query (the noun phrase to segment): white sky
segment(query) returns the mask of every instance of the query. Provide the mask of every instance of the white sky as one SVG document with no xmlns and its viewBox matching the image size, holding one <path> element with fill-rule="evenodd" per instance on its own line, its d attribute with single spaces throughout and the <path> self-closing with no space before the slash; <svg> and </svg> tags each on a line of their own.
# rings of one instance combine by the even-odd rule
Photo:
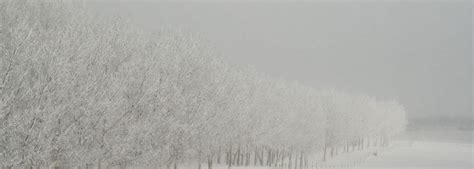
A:
<svg viewBox="0 0 474 169">
<path fill-rule="evenodd" d="M 137 24 L 148 30 L 153 31 L 165 26 L 201 32 L 213 46 L 234 63 L 254 65 L 258 70 L 277 77 L 298 81 L 306 85 L 318 88 L 335 88 L 354 93 L 363 93 L 383 98 L 395 98 L 405 105 L 411 117 L 435 115 L 472 116 L 472 1 L 445 1 L 441 2 L 427 1 L 397 1 L 385 2 L 363 1 L 352 2 L 337 0 L 339 2 L 283 3 L 253 2 L 249 3 L 162 3 L 138 2 L 94 4 L 95 9 L 104 12 L 119 11 L 128 13 Z"/>
</svg>

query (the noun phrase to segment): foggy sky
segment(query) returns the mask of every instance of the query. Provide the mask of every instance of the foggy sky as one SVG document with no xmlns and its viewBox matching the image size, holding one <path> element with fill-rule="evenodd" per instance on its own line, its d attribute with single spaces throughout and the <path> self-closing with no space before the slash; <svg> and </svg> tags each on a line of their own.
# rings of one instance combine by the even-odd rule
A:
<svg viewBox="0 0 474 169">
<path fill-rule="evenodd" d="M 472 1 L 453 1 L 435 2 L 431 1 L 389 2 L 360 1 L 354 2 L 344 2 L 317 2 L 279 3 L 259 2 L 237 3 L 233 2 L 219 3 L 188 2 L 184 3 L 160 2 L 101 3 L 93 6 L 100 11 L 117 11 L 127 13 L 136 24 L 150 31 L 154 31 L 164 27 L 200 32 L 213 47 L 235 64 L 252 65 L 258 70 L 277 78 L 283 78 L 317 88 L 334 88 L 351 93 L 362 93 L 384 99 L 395 98 L 405 106 L 410 117 L 439 115 L 456 116 L 472 116 Z"/>
</svg>

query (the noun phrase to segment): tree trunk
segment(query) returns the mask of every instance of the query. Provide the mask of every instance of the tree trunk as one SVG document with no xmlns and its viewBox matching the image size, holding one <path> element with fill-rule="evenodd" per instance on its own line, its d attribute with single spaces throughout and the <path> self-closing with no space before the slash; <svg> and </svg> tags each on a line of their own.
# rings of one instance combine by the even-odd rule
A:
<svg viewBox="0 0 474 169">
<path fill-rule="evenodd" d="M 229 146 L 228 159 L 228 167 L 230 168 L 232 165 L 232 145 Z"/>
<path fill-rule="evenodd" d="M 236 156 L 237 160 L 236 158 L 236 165 L 239 166 L 240 166 L 240 161 L 241 157 L 240 153 L 241 155 L 241 146 L 239 143 L 237 152 Z"/>
<path fill-rule="evenodd" d="M 347 147 L 348 145 L 347 150 L 349 152 L 351 152 L 352 141 L 350 140 L 348 141 L 347 142 Z"/>
<path fill-rule="evenodd" d="M 294 169 L 298 169 L 298 152 L 296 152 L 295 155 L 295 160 Z"/>
<path fill-rule="evenodd" d="M 286 155 L 284 151 L 283 151 L 281 156 L 281 160 L 280 169 L 283 169 L 284 165 L 284 161 L 285 155 Z"/>
<path fill-rule="evenodd" d="M 327 150 L 327 146 L 325 146 L 324 149 L 323 157 L 323 161 L 326 161 Z"/>
<path fill-rule="evenodd" d="M 334 147 L 331 147 L 331 159 L 334 155 Z"/>
<path fill-rule="evenodd" d="M 243 166 L 245 163 L 245 158 L 246 150 L 244 147 L 241 151 L 241 164 L 239 165 Z"/>
<path fill-rule="evenodd" d="M 261 166 L 265 165 L 264 164 L 264 150 L 260 149 L 259 148 L 259 152 L 258 155 L 259 153 L 258 158 Z"/>
<path fill-rule="evenodd" d="M 267 166 L 271 166 L 271 160 L 270 162 L 271 159 L 271 154 L 272 156 L 271 152 L 272 153 L 271 149 L 268 149 L 267 160 Z"/>
<path fill-rule="evenodd" d="M 101 169 L 101 160 L 102 162 L 101 157 L 98 161 L 98 169 Z"/>
<path fill-rule="evenodd" d="M 305 158 L 303 158 L 304 154 L 302 150 L 300 157 L 300 169 L 303 169 L 304 163 L 303 159 Z"/>
<path fill-rule="evenodd" d="M 212 160 L 212 156 L 211 154 L 208 158 L 208 169 L 212 169 L 213 161 Z"/>
<path fill-rule="evenodd" d="M 343 146 L 343 152 L 347 152 L 347 141 Z"/>
<path fill-rule="evenodd" d="M 217 159 L 217 164 L 221 164 L 221 146 L 219 146 L 217 154 L 217 158 L 216 161 Z"/>
<path fill-rule="evenodd" d="M 171 169 L 171 164 L 172 166 L 173 162 L 170 156 L 170 159 L 168 159 L 166 166 L 167 169 Z M 107 167 L 106 166 L 106 168 L 107 168 Z"/>
<path fill-rule="evenodd" d="M 257 160 L 258 152 L 258 148 L 256 145 L 255 149 L 254 160 L 254 166 L 257 166 Z"/>
<path fill-rule="evenodd" d="M 288 169 L 291 169 L 291 156 L 293 156 L 293 155 L 290 151 L 288 159 Z"/>
<path fill-rule="evenodd" d="M 275 156 L 273 162 L 275 168 L 277 168 L 279 160 L 279 156 L 280 150 L 276 149 Z"/>
<path fill-rule="evenodd" d="M 247 152 L 246 165 L 247 166 L 251 165 L 250 164 L 251 155 L 251 151 L 250 150 Z"/>
<path fill-rule="evenodd" d="M 304 165 L 306 169 L 309 167 L 308 157 L 309 156 L 305 154 L 304 159 Z"/>
<path fill-rule="evenodd" d="M 236 152 L 233 154 L 232 165 L 238 166 L 238 161 L 237 163 L 238 156 L 239 158 L 238 152 Z"/>
<path fill-rule="evenodd" d="M 199 149 L 198 156 L 198 169 L 201 169 L 201 152 Z"/>
<path fill-rule="evenodd" d="M 227 150 L 225 153 L 225 164 L 228 165 L 229 163 L 229 153 Z"/>
</svg>

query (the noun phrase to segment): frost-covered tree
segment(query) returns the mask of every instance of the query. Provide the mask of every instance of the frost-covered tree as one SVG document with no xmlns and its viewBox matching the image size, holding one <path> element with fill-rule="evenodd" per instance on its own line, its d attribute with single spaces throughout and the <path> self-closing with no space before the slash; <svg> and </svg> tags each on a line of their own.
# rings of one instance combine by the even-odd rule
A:
<svg viewBox="0 0 474 169">
<path fill-rule="evenodd" d="M 258 72 L 254 68 L 231 65 L 200 40 L 199 35 L 171 30 L 165 30 L 155 33 L 144 32 L 122 17 L 109 18 L 93 17 L 79 3 L 26 0 L 0 0 L 0 165 L 6 168 L 15 166 L 20 168 L 37 167 L 115 167 L 176 168 L 185 163 L 194 163 L 198 169 L 206 161 L 211 168 L 213 163 L 236 165 L 264 165 L 294 168 L 307 164 L 307 154 L 321 152 L 334 154 L 338 147 L 361 146 L 366 138 L 379 145 L 386 145 L 389 140 L 405 129 L 405 109 L 395 101 L 381 101 L 369 96 L 348 94 L 337 90 L 319 90 L 281 79 L 274 79 Z"/>
</svg>

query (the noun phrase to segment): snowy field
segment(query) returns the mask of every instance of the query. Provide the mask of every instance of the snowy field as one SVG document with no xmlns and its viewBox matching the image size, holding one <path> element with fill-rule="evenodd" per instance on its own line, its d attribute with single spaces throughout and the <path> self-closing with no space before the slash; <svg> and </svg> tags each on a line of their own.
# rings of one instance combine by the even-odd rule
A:
<svg viewBox="0 0 474 169">
<path fill-rule="evenodd" d="M 397 143 L 399 144 L 388 150 L 381 153 L 376 157 L 370 157 L 355 169 L 473 169 L 473 158 L 472 153 L 473 149 L 473 145 L 469 144 L 441 142 L 415 141 L 414 142 L 406 141 Z"/>
<path fill-rule="evenodd" d="M 472 143 L 473 131 L 468 131 L 448 130 L 444 131 L 430 130 L 426 130 L 422 131 L 416 131 L 408 132 L 403 140 L 394 143 L 390 148 L 378 153 L 378 156 L 369 156 L 366 160 L 355 168 L 358 169 L 473 169 L 474 167 L 473 160 L 474 162 L 473 154 L 474 148 Z"/>
</svg>

